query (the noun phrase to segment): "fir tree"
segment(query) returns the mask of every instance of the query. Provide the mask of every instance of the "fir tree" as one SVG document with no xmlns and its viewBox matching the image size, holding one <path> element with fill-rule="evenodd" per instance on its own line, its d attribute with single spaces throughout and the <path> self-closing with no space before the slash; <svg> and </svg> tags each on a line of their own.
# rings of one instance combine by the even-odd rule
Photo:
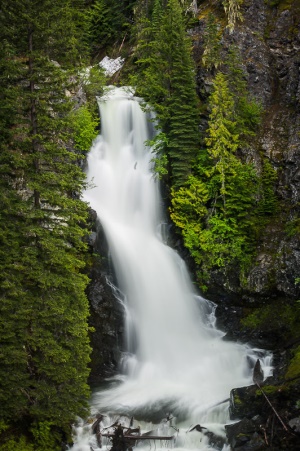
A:
<svg viewBox="0 0 300 451">
<path fill-rule="evenodd" d="M 251 259 L 256 229 L 256 223 L 255 214 L 257 210 L 256 200 L 258 196 L 258 177 L 252 165 L 240 161 L 236 155 L 238 149 L 241 143 L 241 129 L 234 96 L 229 88 L 229 83 L 226 75 L 219 72 L 215 77 L 213 90 L 209 99 L 209 107 L 210 113 L 206 140 L 208 160 L 203 154 L 195 176 L 189 179 L 187 185 L 175 192 L 172 200 L 171 217 L 177 226 L 182 229 L 185 244 L 189 249 L 196 262 L 201 266 L 201 274 L 200 279 L 202 283 L 212 268 L 217 267 L 229 268 L 233 265 L 237 265 L 242 275 Z"/>
<path fill-rule="evenodd" d="M 103 49 L 117 42 L 121 43 L 128 33 L 128 28 L 132 17 L 135 0 L 95 0 L 87 11 L 86 17 L 85 19 L 87 23 L 87 41 L 91 49 L 93 56 Z"/>
<path fill-rule="evenodd" d="M 237 126 L 237 130 L 240 136 L 241 145 L 246 145 L 249 140 L 256 134 L 261 121 L 262 107 L 260 103 L 255 99 L 250 97 L 244 72 L 241 63 L 241 58 L 239 54 L 239 50 L 232 46 L 229 50 L 225 66 L 226 68 L 226 74 L 225 74 L 228 84 L 228 86 L 234 101 L 234 117 L 236 118 Z"/>
<path fill-rule="evenodd" d="M 71 150 L 69 114 L 73 106 L 65 91 L 73 89 L 70 68 L 75 65 L 84 49 L 79 40 L 80 30 L 78 21 L 85 3 L 79 2 L 41 0 L 37 3 L 30 0 L 12 2 L 4 0 L 0 11 L 1 25 L 0 35 L 4 44 L 0 51 L 1 141 L 0 167 L 1 175 L 0 195 L 3 207 L 0 213 L 1 230 L 0 275 L 1 280 L 0 387 L 0 418 L 9 423 L 23 424 L 27 430 L 40 431 L 47 426 L 69 433 L 71 421 L 79 414 L 84 414 L 89 390 L 87 384 L 89 354 L 88 325 L 88 306 L 85 291 L 88 280 L 83 273 L 86 248 L 82 239 L 86 232 L 83 227 L 87 216 L 87 206 L 78 198 L 84 186 L 85 176 L 75 161 L 81 156 Z"/>
<path fill-rule="evenodd" d="M 178 187 L 185 183 L 191 173 L 191 169 L 196 158 L 199 138 L 198 127 L 198 102 L 196 91 L 194 68 L 192 63 L 190 43 L 185 32 L 181 8 L 178 0 L 167 0 L 165 8 L 161 0 L 154 0 L 152 16 L 153 20 L 150 28 L 148 21 L 147 36 L 139 46 L 139 59 L 137 63 L 141 69 L 136 81 L 139 92 L 157 113 L 159 128 L 166 139 L 157 138 L 161 144 L 160 153 L 168 157 L 170 174 L 174 185 Z"/>
<path fill-rule="evenodd" d="M 208 136 L 205 141 L 208 147 L 208 151 L 214 161 L 214 170 L 220 174 L 220 181 L 221 185 L 220 194 L 223 200 L 224 208 L 226 201 L 226 173 L 232 166 L 232 156 L 237 150 L 239 142 L 239 136 L 236 130 L 236 123 L 234 120 L 234 101 L 229 89 L 225 76 L 219 72 L 215 78 L 214 89 L 210 98 L 210 104 L 211 112 L 209 118 Z"/>
<path fill-rule="evenodd" d="M 217 22 L 213 14 L 209 13 L 205 29 L 204 38 L 204 50 L 202 60 L 203 64 L 207 69 L 211 69 L 216 68 L 220 65 L 221 61 L 221 57 L 220 53 L 221 49 L 221 35 L 220 26 Z"/>
</svg>

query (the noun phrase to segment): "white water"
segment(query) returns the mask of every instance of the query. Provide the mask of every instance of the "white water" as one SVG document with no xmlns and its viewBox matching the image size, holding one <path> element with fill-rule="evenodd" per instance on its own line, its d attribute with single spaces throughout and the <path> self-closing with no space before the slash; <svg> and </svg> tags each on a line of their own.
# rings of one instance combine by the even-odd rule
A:
<svg viewBox="0 0 300 451">
<path fill-rule="evenodd" d="M 170 413 L 177 419 L 176 425 L 179 429 L 178 439 L 174 446 L 183 449 L 212 450 L 205 435 L 196 431 L 186 434 L 191 425 L 200 424 L 219 435 L 224 435 L 224 426 L 229 420 L 227 399 L 232 388 L 251 384 L 253 366 L 258 355 L 247 346 L 224 341 L 223 334 L 214 327 L 214 306 L 208 301 L 196 295 L 183 262 L 177 254 L 163 242 L 161 234 L 162 215 L 161 202 L 158 183 L 152 173 L 152 154 L 144 143 L 149 137 L 149 123 L 138 102 L 129 91 L 115 88 L 100 104 L 102 134 L 96 141 L 89 154 L 87 177 L 95 186 L 85 192 L 84 198 L 97 213 L 106 235 L 126 316 L 127 351 L 122 358 L 122 374 L 111 388 L 94 393 L 91 403 L 92 414 L 99 412 L 107 414 L 102 427 L 110 424 L 122 415 L 139 419 L 134 421 L 147 431 L 154 426 L 142 420 L 157 421 Z M 90 451 L 90 445 L 97 451 L 96 440 L 90 436 L 90 426 L 82 424 L 76 432 L 74 451 Z M 156 433 L 170 433 L 170 423 L 166 421 L 161 423 Z M 265 376 L 270 372 L 270 359 L 266 357 L 261 360 L 265 368 Z M 127 418 L 119 419 L 126 425 Z"/>
</svg>

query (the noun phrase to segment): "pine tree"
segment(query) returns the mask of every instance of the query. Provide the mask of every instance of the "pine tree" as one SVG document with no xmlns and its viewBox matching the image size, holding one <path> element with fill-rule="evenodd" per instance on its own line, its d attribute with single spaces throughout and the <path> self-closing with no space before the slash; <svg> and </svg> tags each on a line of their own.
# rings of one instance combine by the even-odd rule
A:
<svg viewBox="0 0 300 451">
<path fill-rule="evenodd" d="M 84 49 L 78 38 L 80 34 L 79 19 L 85 3 L 81 0 L 53 2 L 49 0 L 32 1 L 26 0 L 12 2 L 4 0 L 0 12 L 1 25 L 0 36 L 4 44 L 0 52 L 1 140 L 0 169 L 1 174 L 0 196 L 3 206 L 0 213 L 1 237 L 0 263 L 1 295 L 0 314 L 1 322 L 0 343 L 0 418 L 9 423 L 22 424 L 36 433 L 47 426 L 69 432 L 72 419 L 77 415 L 84 414 L 89 391 L 87 383 L 89 354 L 88 325 L 88 306 L 85 291 L 88 280 L 83 272 L 86 248 L 82 238 L 86 233 L 84 226 L 87 215 L 87 206 L 78 198 L 84 186 L 85 175 L 76 163 L 80 155 L 72 151 L 69 115 L 73 105 L 66 95 L 66 90 L 71 90 L 74 78 L 69 71 L 75 65 Z"/>
</svg>

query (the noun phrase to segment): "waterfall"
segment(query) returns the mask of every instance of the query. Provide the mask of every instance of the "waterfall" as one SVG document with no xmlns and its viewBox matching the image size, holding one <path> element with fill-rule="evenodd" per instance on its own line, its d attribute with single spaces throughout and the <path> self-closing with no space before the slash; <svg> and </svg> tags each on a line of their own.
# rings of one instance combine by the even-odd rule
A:
<svg viewBox="0 0 300 451">
<path fill-rule="evenodd" d="M 115 380 L 110 388 L 95 392 L 91 401 L 92 413 L 106 413 L 106 426 L 117 416 L 132 417 L 139 419 L 139 424 L 150 429 L 169 412 L 175 419 L 178 432 L 177 448 L 212 449 L 205 435 L 196 431 L 186 434 L 191 425 L 200 424 L 219 436 L 224 436 L 224 424 L 229 422 L 228 399 L 232 388 L 251 384 L 253 366 L 257 357 L 255 351 L 244 345 L 223 341 L 223 333 L 215 328 L 214 305 L 197 294 L 193 287 L 184 263 L 175 251 L 168 247 L 162 236 L 163 212 L 158 181 L 153 173 L 153 153 L 144 143 L 151 138 L 151 124 L 131 91 L 124 88 L 114 88 L 99 100 L 102 129 L 88 156 L 87 178 L 93 186 L 84 193 L 84 198 L 96 212 L 106 235 L 117 281 L 117 286 L 124 303 L 127 350 L 122 359 L 122 374 Z M 95 440 L 89 436 L 89 425 L 78 427 L 73 450 L 90 451 L 90 443 L 94 451 L 98 449 Z M 270 364 L 265 357 L 265 365 Z"/>
</svg>

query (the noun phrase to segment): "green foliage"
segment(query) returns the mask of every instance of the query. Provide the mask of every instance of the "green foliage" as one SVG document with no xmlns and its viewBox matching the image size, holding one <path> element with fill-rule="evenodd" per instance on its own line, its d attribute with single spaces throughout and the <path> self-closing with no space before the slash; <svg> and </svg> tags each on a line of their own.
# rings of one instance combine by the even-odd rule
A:
<svg viewBox="0 0 300 451">
<path fill-rule="evenodd" d="M 86 105 L 83 105 L 71 114 L 71 126 L 73 130 L 73 135 L 75 143 L 75 148 L 83 152 L 87 152 L 91 146 L 92 142 L 96 137 L 98 133 L 96 127 L 98 126 L 99 120 L 94 120 L 92 114 Z"/>
<path fill-rule="evenodd" d="M 11 439 L 7 440 L 4 444 L 0 445 L 0 451 L 36 451 L 36 450 L 32 444 L 28 443 L 28 442 L 24 436 L 22 436 L 18 439 Z M 55 450 L 49 449 L 46 451 L 53 451 Z"/>
<path fill-rule="evenodd" d="M 75 415 L 85 415 L 89 390 L 87 383 L 90 347 L 88 337 L 88 304 L 85 291 L 89 279 L 84 273 L 86 250 L 84 242 L 87 207 L 79 198 L 85 184 L 85 176 L 77 163 L 81 153 L 72 151 L 70 144 L 72 138 L 70 116 L 73 106 L 72 100 L 65 94 L 76 89 L 74 85 L 78 69 L 70 70 L 78 61 L 80 52 L 84 50 L 79 39 L 80 33 L 78 22 L 85 2 L 79 0 L 75 3 L 63 0 L 58 3 L 46 0 L 40 2 L 3 0 L 0 15 L 1 22 L 0 37 L 4 44 L 0 50 L 0 92 L 2 109 L 0 113 L 0 203 L 0 401 L 0 419 L 7 424 L 25 424 L 28 431 L 32 426 L 36 431 L 37 449 L 47 449 L 41 438 L 47 436 L 47 425 L 51 424 L 51 435 L 55 426 L 62 432 L 68 433 Z M 10 440 L 1 446 L 3 450 L 32 450 L 21 437 L 19 442 Z M 58 441 L 58 435 L 54 434 L 53 439 Z"/>
<path fill-rule="evenodd" d="M 184 233 L 188 236 L 190 236 L 190 242 L 192 243 L 192 239 L 193 231 L 198 228 L 197 225 L 200 226 L 200 220 L 206 216 L 207 212 L 206 204 L 209 198 L 207 187 L 202 181 L 195 177 L 191 176 L 188 180 L 187 186 L 182 187 L 178 190 L 172 189 L 172 198 L 171 218 L 176 225 L 182 229 L 184 229 Z M 193 246 L 189 245 L 187 246 L 190 248 Z"/>
<path fill-rule="evenodd" d="M 61 440 L 61 436 L 56 434 L 52 427 L 54 424 L 48 421 L 43 421 L 45 422 L 40 422 L 35 424 L 31 429 L 31 431 L 34 437 L 36 446 L 36 451 L 60 451 L 61 446 L 56 444 Z"/>
<path fill-rule="evenodd" d="M 300 234 L 300 218 L 296 218 L 288 222 L 287 223 L 285 229 L 287 236 L 291 237 L 296 236 Z M 300 279 L 296 279 L 295 283 L 299 283 L 300 281 Z"/>
<path fill-rule="evenodd" d="M 278 202 L 277 197 L 275 193 L 275 184 L 277 180 L 277 174 L 276 170 L 272 166 L 268 159 L 264 159 L 262 163 L 262 171 L 260 179 L 261 186 L 260 193 L 261 198 L 259 204 L 258 213 L 261 215 L 273 215 L 277 210 L 278 206 Z"/>
<path fill-rule="evenodd" d="M 298 346 L 293 352 L 293 357 L 290 362 L 289 366 L 285 375 L 285 379 L 291 379 L 300 377 L 300 346 Z"/>
<path fill-rule="evenodd" d="M 282 11 L 290 9 L 293 4 L 293 0 L 265 0 L 265 2 L 268 6 L 273 7 L 278 7 L 279 11 Z"/>
<path fill-rule="evenodd" d="M 209 118 L 207 137 L 205 141 L 208 147 L 208 152 L 214 161 L 213 171 L 219 173 L 220 183 L 221 183 L 220 194 L 223 200 L 224 207 L 225 209 L 227 187 L 226 189 L 226 172 L 231 169 L 234 160 L 233 155 L 237 150 L 239 143 L 239 135 L 236 131 L 236 123 L 234 120 L 234 102 L 233 97 L 230 92 L 226 78 L 221 72 L 215 77 L 214 88 L 210 98 L 210 106 L 211 112 Z"/>
<path fill-rule="evenodd" d="M 229 50 L 226 65 L 226 77 L 229 89 L 233 97 L 234 105 L 233 113 L 236 121 L 236 129 L 239 134 L 240 140 L 242 145 L 246 145 L 252 137 L 256 134 L 261 122 L 262 108 L 261 104 L 257 100 L 250 97 L 249 94 L 245 77 L 241 64 L 241 58 L 238 49 L 232 46 Z"/>
<path fill-rule="evenodd" d="M 198 129 L 198 104 L 194 75 L 194 69 L 191 56 L 190 42 L 186 36 L 181 8 L 178 0 L 169 0 L 164 8 L 161 0 L 154 0 L 151 20 L 145 16 L 140 22 L 141 26 L 139 30 L 140 41 L 137 50 L 138 59 L 136 63 L 139 69 L 133 81 L 137 86 L 138 92 L 156 112 L 158 120 L 158 128 L 167 138 L 167 143 L 164 139 L 164 152 L 169 165 L 168 169 L 174 186 L 180 187 L 185 183 L 191 173 L 191 169 L 196 157 L 199 138 Z"/>
<path fill-rule="evenodd" d="M 113 2 L 110 0 L 95 0 L 87 11 L 85 20 L 87 24 L 87 40 L 93 55 L 97 54 L 100 50 L 108 47 L 117 41 L 121 42 L 125 34 L 127 34 L 130 21 L 135 0 L 114 0 Z"/>
<path fill-rule="evenodd" d="M 220 53 L 221 49 L 221 31 L 220 26 L 216 20 L 215 16 L 210 12 L 208 17 L 204 34 L 204 50 L 202 58 L 202 62 L 204 66 L 208 69 L 216 68 L 220 65 L 221 61 L 221 57 Z"/>
<path fill-rule="evenodd" d="M 300 313 L 299 309 L 295 309 L 294 305 L 287 305 L 285 300 L 278 300 L 269 305 L 253 309 L 241 322 L 243 326 L 253 329 L 259 328 L 264 331 L 281 330 L 281 336 L 288 340 L 292 338 L 299 337 L 299 327 Z"/>
<path fill-rule="evenodd" d="M 251 261 L 258 227 L 257 214 L 257 202 L 260 187 L 258 174 L 252 165 L 241 161 L 236 155 L 237 151 L 254 133 L 254 125 L 258 127 L 260 116 L 260 107 L 255 108 L 255 102 L 248 99 L 246 85 L 243 78 L 243 74 L 238 65 L 233 66 L 232 61 L 237 59 L 234 54 L 229 61 L 226 74 L 219 72 L 215 78 L 212 92 L 209 101 L 209 108 L 210 112 L 205 142 L 207 146 L 206 152 L 202 151 L 199 157 L 195 177 L 189 179 L 187 184 L 179 190 L 172 190 L 172 200 L 171 217 L 174 222 L 182 231 L 185 244 L 189 249 L 196 262 L 201 267 L 200 282 L 204 282 L 212 268 L 236 266 L 240 269 L 240 276 L 242 282 L 244 272 Z M 191 193 L 197 192 L 194 186 L 198 186 L 197 200 L 192 198 Z"/>
<path fill-rule="evenodd" d="M 157 133 L 153 139 L 147 142 L 147 145 L 151 147 L 152 151 L 155 155 L 152 161 L 154 162 L 154 169 L 159 179 L 163 178 L 168 172 L 168 159 L 166 153 L 164 153 L 168 142 L 167 136 L 162 132 Z"/>
<path fill-rule="evenodd" d="M 87 97 L 87 101 L 89 106 L 95 104 L 95 100 L 96 96 L 101 96 L 103 93 L 103 89 L 106 83 L 106 78 L 104 72 L 104 70 L 97 65 L 96 65 L 84 70 L 82 77 L 83 88 L 85 93 Z"/>
</svg>

